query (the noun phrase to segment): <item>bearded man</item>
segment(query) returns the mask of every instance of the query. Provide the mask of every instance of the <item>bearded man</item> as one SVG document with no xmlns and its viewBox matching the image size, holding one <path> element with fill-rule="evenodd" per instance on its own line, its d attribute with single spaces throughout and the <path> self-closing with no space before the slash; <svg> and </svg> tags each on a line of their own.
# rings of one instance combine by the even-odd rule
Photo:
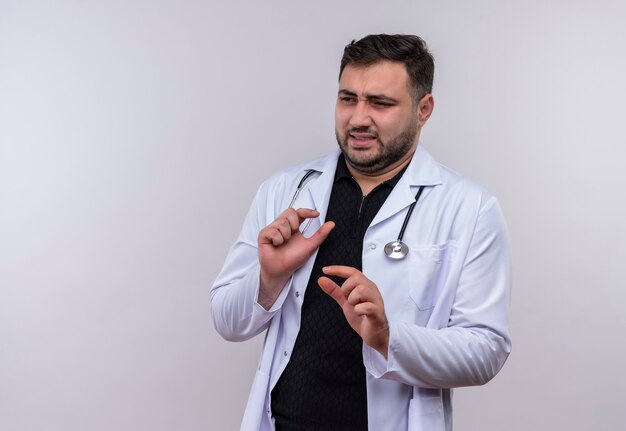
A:
<svg viewBox="0 0 626 431">
<path fill-rule="evenodd" d="M 409 35 L 371 35 L 346 45 L 340 68 L 335 115 L 335 130 L 339 149 L 325 157 L 276 173 L 259 188 L 239 237 L 231 249 L 222 270 L 210 291 L 212 315 L 216 329 L 226 340 L 243 341 L 265 332 L 265 343 L 242 424 L 241 430 L 375 430 L 452 430 L 451 388 L 485 384 L 503 367 L 511 348 L 508 326 L 510 287 L 510 255 L 506 226 L 496 199 L 485 189 L 436 162 L 419 141 L 421 131 L 435 109 L 432 88 L 435 61 L 421 38 Z"/>
</svg>

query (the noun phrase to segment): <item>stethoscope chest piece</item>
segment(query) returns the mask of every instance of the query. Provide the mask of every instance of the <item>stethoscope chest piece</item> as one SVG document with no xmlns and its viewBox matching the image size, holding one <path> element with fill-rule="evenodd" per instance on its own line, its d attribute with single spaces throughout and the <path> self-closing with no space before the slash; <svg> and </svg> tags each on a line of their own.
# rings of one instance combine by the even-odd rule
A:
<svg viewBox="0 0 626 431">
<path fill-rule="evenodd" d="M 405 258 L 409 251 L 408 246 L 402 241 L 397 240 L 388 243 L 385 245 L 384 250 L 385 254 L 390 258 L 395 260 L 399 260 Z"/>
<path fill-rule="evenodd" d="M 425 187 L 421 186 L 416 194 L 415 199 L 411 204 L 408 210 L 406 215 L 402 226 L 398 236 L 397 240 L 387 243 L 384 247 L 384 251 L 387 257 L 394 260 L 399 260 L 403 259 L 407 256 L 409 249 L 407 245 L 402 241 L 406 227 L 414 208 L 418 201 Z"/>
</svg>

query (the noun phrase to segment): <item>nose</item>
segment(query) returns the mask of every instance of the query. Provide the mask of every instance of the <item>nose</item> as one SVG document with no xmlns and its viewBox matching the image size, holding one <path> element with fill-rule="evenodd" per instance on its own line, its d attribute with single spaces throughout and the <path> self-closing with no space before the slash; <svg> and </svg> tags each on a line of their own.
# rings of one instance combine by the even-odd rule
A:
<svg viewBox="0 0 626 431">
<path fill-rule="evenodd" d="M 369 126 L 373 123 L 370 114 L 370 107 L 367 99 L 358 99 L 355 105 L 350 118 L 350 126 L 355 127 L 360 127 Z"/>
</svg>

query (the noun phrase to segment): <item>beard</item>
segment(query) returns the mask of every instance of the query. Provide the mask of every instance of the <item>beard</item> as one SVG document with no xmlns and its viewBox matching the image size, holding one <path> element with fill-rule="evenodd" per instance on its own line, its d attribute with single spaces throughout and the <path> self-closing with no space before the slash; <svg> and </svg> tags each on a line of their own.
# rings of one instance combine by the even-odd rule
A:
<svg viewBox="0 0 626 431">
<path fill-rule="evenodd" d="M 399 134 L 386 142 L 384 142 L 374 133 L 369 130 L 368 127 L 359 127 L 348 129 L 342 138 L 339 133 L 336 129 L 335 131 L 336 139 L 346 161 L 355 169 L 363 173 L 370 174 L 375 174 L 396 163 L 403 159 L 413 147 L 418 131 L 418 126 L 417 121 L 413 121 L 410 125 Z M 378 144 L 376 153 L 369 156 L 363 154 L 358 150 L 350 150 L 347 142 L 351 132 L 360 133 L 371 133 L 375 135 Z"/>
</svg>

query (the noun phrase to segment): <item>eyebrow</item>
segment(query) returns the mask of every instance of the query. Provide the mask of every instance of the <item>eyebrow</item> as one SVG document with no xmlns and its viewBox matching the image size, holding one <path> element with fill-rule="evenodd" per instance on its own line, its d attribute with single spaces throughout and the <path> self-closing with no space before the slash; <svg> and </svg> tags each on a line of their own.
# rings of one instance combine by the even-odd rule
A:
<svg viewBox="0 0 626 431">
<path fill-rule="evenodd" d="M 399 101 L 398 100 L 383 94 L 368 94 L 364 97 L 369 101 L 369 100 L 373 100 L 386 101 L 394 103 L 399 103 Z M 355 93 L 349 90 L 344 89 L 340 89 L 338 92 L 339 97 L 340 96 L 342 95 L 358 97 L 359 96 Z"/>
</svg>

